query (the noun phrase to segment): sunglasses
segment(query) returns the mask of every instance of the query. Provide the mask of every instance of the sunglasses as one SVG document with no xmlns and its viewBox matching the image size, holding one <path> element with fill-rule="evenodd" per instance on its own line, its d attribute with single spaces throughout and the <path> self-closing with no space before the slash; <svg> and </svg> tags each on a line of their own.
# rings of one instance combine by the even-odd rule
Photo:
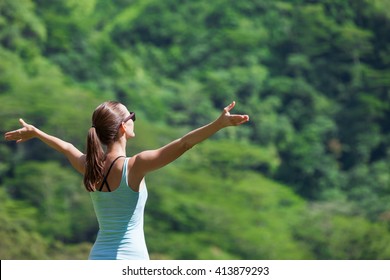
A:
<svg viewBox="0 0 390 280">
<path fill-rule="evenodd" d="M 134 123 L 136 121 L 136 117 L 135 112 L 130 112 L 130 115 L 123 120 L 123 123 L 125 123 L 131 119 Z"/>
</svg>

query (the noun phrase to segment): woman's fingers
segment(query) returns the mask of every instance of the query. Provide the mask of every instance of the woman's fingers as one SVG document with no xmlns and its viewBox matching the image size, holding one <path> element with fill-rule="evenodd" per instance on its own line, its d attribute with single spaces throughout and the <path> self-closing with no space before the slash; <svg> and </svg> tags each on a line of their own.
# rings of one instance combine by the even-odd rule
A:
<svg viewBox="0 0 390 280">
<path fill-rule="evenodd" d="M 232 124 L 236 126 L 240 125 L 248 121 L 249 121 L 249 116 L 247 115 L 231 115 L 230 117 L 232 121 Z"/>
<path fill-rule="evenodd" d="M 235 104 L 235 101 L 233 101 L 233 102 L 224 108 L 224 112 L 226 113 L 230 111 L 230 110 L 234 108 Z"/>
<path fill-rule="evenodd" d="M 22 128 L 15 130 L 7 132 L 4 135 L 5 139 L 9 141 L 15 141 L 18 143 L 28 140 L 23 138 L 25 138 L 24 132 L 28 131 L 28 125 L 24 120 L 20 118 L 19 121 L 19 122 L 22 126 Z"/>
<path fill-rule="evenodd" d="M 23 127 L 27 126 L 27 125 L 21 117 L 19 120 L 19 122 Z"/>
<path fill-rule="evenodd" d="M 5 139 L 8 140 L 16 140 L 18 135 L 20 134 L 20 131 L 18 130 L 13 130 L 15 131 L 6 132 L 5 135 Z"/>
<path fill-rule="evenodd" d="M 224 120 L 226 126 L 237 126 L 249 121 L 249 117 L 248 115 L 234 114 L 230 114 L 230 112 L 235 106 L 236 102 L 234 101 L 225 107 L 222 114 L 220 118 L 223 120 Z"/>
</svg>

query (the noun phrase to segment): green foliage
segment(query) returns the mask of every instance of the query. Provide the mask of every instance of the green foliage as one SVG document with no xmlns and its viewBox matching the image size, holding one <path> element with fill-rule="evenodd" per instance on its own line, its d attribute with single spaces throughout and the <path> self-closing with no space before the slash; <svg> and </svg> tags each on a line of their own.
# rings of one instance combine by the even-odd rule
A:
<svg viewBox="0 0 390 280">
<path fill-rule="evenodd" d="M 61 240 L 69 240 L 76 238 L 71 235 L 77 235 L 90 230 L 88 226 L 94 228 L 95 224 L 90 221 L 94 219 L 93 212 L 85 210 L 92 207 L 87 193 L 80 195 L 82 189 L 80 177 L 58 165 L 58 163 L 48 161 L 43 163 L 32 162 L 20 163 L 14 170 L 14 178 L 6 182 L 9 192 L 17 199 L 22 199 L 28 202 L 38 210 L 37 222 L 40 224 L 39 229 L 40 232 L 54 238 Z M 28 187 L 25 186 L 28 181 Z M 80 240 L 80 237 L 76 239 Z"/>
<path fill-rule="evenodd" d="M 244 142 L 224 140 L 221 139 L 204 143 L 193 149 L 192 153 L 186 156 L 183 161 L 183 165 L 190 170 L 193 169 L 206 169 L 214 174 L 218 174 L 228 176 L 231 171 L 246 171 L 244 170 L 260 171 L 263 173 L 271 175 L 276 171 L 280 164 L 280 160 L 278 157 L 275 147 L 261 147 Z"/>
<path fill-rule="evenodd" d="M 222 258 L 245 259 L 304 259 L 309 257 L 308 252 L 300 250 L 300 245 L 291 234 L 293 228 L 297 226 L 305 209 L 305 203 L 287 188 L 252 172 L 235 172 L 224 176 L 202 170 L 196 171 L 187 171 L 174 165 L 158 172 L 148 180 L 148 184 L 155 187 L 149 201 L 146 222 L 146 235 L 152 251 L 160 258 L 189 259 L 218 259 Z M 161 238 L 160 232 L 165 232 L 164 239 Z"/>
<path fill-rule="evenodd" d="M 152 258 L 164 259 L 390 259 L 389 244 L 390 144 L 390 58 L 389 37 L 390 17 L 388 0 L 350 0 L 242 1 L 116 0 L 55 1 L 45 0 L 2 0 L 0 4 L 0 111 L 1 133 L 16 128 L 20 117 L 46 131 L 68 141 L 83 150 L 92 110 L 104 100 L 117 99 L 137 113 L 136 136 L 127 149 L 130 155 L 146 149 L 154 149 L 217 117 L 223 107 L 233 100 L 238 101 L 234 112 L 249 113 L 251 120 L 247 125 L 222 131 L 169 166 L 147 178 L 151 197 L 146 212 L 146 235 Z M 85 259 L 96 234 L 97 227 L 88 193 L 84 192 L 80 178 L 69 170 L 67 160 L 37 140 L 19 144 L 0 142 L 0 183 L 1 257 L 7 259 Z"/>
<path fill-rule="evenodd" d="M 371 260 L 388 259 L 390 255 L 390 251 L 388 229 L 386 225 L 382 223 L 372 223 L 361 217 L 347 216 L 338 214 L 333 211 L 327 213 L 317 210 L 322 207 L 315 207 L 310 215 L 306 215 L 306 219 L 303 220 L 302 226 L 298 228 L 297 237 L 305 241 L 305 246 L 319 259 L 327 260 L 331 259 L 342 260 Z M 340 205 L 335 206 L 340 208 Z"/>
<path fill-rule="evenodd" d="M 47 244 L 40 234 L 37 233 L 38 225 L 36 221 L 37 213 L 37 209 L 33 207 L 25 202 L 11 200 L 2 186 L 0 189 L 0 221 L 2 225 L 0 232 L 0 236 L 1 240 L 0 245 L 0 249 L 1 259 L 38 259 L 46 257 L 45 252 Z"/>
<path fill-rule="evenodd" d="M 14 51 L 26 60 L 36 56 L 40 51 L 41 45 L 46 39 L 47 34 L 46 31 L 46 27 L 44 23 L 35 12 L 35 6 L 33 1 L 29 0 L 20 0 L 16 1 L 10 0 L 3 0 L 0 4 L 0 8 L 1 12 L 0 17 L 0 26 L 1 30 L 0 35 L 0 43 L 1 45 Z"/>
<path fill-rule="evenodd" d="M 46 259 L 85 259 L 88 255 L 91 245 L 87 243 L 83 243 L 76 245 L 64 245 L 61 241 L 50 242 L 43 236 L 46 234 L 40 234 L 40 215 L 39 210 L 28 203 L 23 201 L 10 199 L 7 194 L 4 188 L 0 186 L 0 221 L 2 225 L 0 232 L 0 258 L 3 259 L 39 260 Z M 61 223 L 60 220 L 57 225 Z"/>
</svg>

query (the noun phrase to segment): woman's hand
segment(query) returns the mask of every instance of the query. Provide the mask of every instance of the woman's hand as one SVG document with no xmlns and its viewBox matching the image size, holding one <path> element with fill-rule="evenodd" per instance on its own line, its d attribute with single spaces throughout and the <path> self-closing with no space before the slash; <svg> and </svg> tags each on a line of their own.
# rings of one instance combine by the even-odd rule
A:
<svg viewBox="0 0 390 280">
<path fill-rule="evenodd" d="M 237 126 L 249 121 L 249 116 L 247 115 L 234 114 L 230 114 L 230 111 L 234 108 L 235 104 L 235 101 L 234 101 L 226 107 L 224 109 L 221 115 L 220 116 L 217 120 L 223 128 L 224 127 L 233 126 Z"/>
<path fill-rule="evenodd" d="M 30 125 L 23 121 L 23 119 L 19 119 L 19 121 L 22 126 L 22 128 L 12 131 L 6 132 L 5 135 L 5 139 L 9 141 L 15 141 L 18 143 L 24 142 L 36 137 L 37 136 L 36 129 L 34 126 Z"/>
</svg>

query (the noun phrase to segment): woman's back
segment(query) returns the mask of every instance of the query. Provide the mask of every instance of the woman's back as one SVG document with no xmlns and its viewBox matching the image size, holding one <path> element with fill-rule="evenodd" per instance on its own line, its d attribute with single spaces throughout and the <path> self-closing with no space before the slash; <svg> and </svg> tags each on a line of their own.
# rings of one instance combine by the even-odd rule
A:
<svg viewBox="0 0 390 280">
<path fill-rule="evenodd" d="M 99 225 L 99 230 L 96 241 L 90 253 L 89 259 L 149 259 L 149 257 L 145 241 L 143 228 L 144 220 L 144 210 L 147 198 L 147 189 L 144 180 L 140 184 L 139 192 L 135 192 L 128 186 L 127 179 L 127 170 L 128 158 L 126 158 L 123 165 L 121 181 L 119 187 L 110 192 L 95 191 L 90 193 L 93 204 Z"/>
</svg>

